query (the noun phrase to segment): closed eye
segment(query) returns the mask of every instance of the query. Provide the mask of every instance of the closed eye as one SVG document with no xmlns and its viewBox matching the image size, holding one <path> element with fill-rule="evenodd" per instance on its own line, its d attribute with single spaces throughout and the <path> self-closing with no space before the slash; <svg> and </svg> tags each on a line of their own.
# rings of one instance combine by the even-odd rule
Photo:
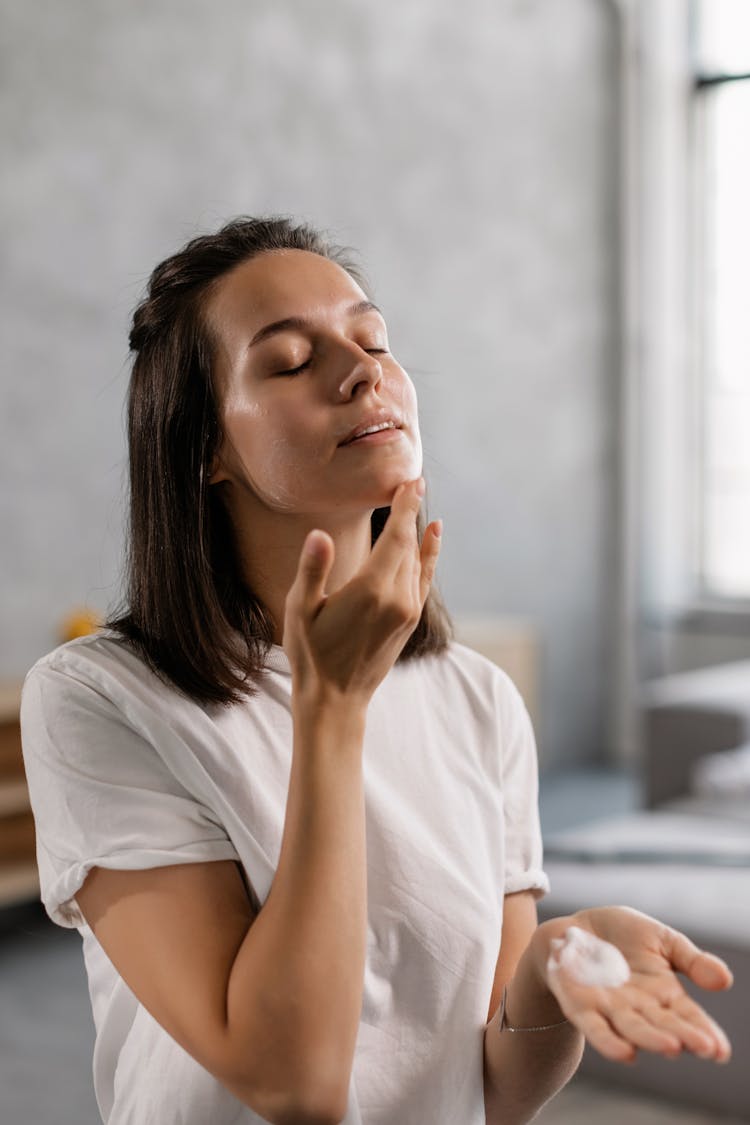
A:
<svg viewBox="0 0 750 1125">
<path fill-rule="evenodd" d="M 296 367 L 291 369 L 281 371 L 276 374 L 280 375 L 294 375 L 299 373 L 311 365 L 311 359 L 308 360 Z"/>
<path fill-rule="evenodd" d="M 296 375 L 309 367 L 312 361 L 312 356 L 311 358 L 294 368 L 283 370 L 276 373 L 281 376 Z M 388 348 L 364 348 L 363 350 L 369 354 L 388 354 Z"/>
</svg>

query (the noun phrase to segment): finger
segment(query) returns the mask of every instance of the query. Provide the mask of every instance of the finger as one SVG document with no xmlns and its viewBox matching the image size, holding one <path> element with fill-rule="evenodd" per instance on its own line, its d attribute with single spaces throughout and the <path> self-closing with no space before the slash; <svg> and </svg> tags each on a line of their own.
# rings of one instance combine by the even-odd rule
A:
<svg viewBox="0 0 750 1125">
<path fill-rule="evenodd" d="M 416 520 L 422 501 L 423 493 L 418 492 L 417 485 L 424 480 L 419 477 L 417 481 L 406 482 L 398 487 L 392 500 L 390 512 L 384 528 L 380 534 L 363 569 L 377 574 L 379 578 L 388 577 L 395 579 L 406 555 L 419 553 L 416 532 Z"/>
<path fill-rule="evenodd" d="M 684 934 L 670 927 L 664 927 L 663 945 L 664 951 L 674 968 L 688 976 L 698 986 L 708 990 L 718 990 L 730 987 L 733 982 L 733 976 L 730 969 L 722 959 L 698 947 Z"/>
<path fill-rule="evenodd" d="M 325 596 L 324 589 L 335 557 L 335 546 L 330 534 L 320 529 L 315 529 L 307 534 L 299 559 L 296 576 L 288 595 L 288 600 L 304 613 L 313 613 Z"/>
<path fill-rule="evenodd" d="M 716 1057 L 720 1062 L 728 1061 L 731 1056 L 731 1044 L 725 1032 L 715 1020 L 696 1002 L 686 993 L 677 1002 L 674 1007 L 680 1017 L 706 1036 L 715 1049 L 705 1057 Z M 700 1054 L 700 1050 L 695 1052 Z"/>
<path fill-rule="evenodd" d="M 417 536 L 414 556 L 405 555 L 396 575 L 395 582 L 403 581 L 411 584 L 413 596 L 421 611 L 424 606 L 435 572 L 440 551 L 442 530 L 442 519 L 430 523 L 423 532 L 421 547 Z"/>
<path fill-rule="evenodd" d="M 412 530 L 407 530 L 408 544 L 400 556 L 400 560 L 396 568 L 392 573 L 393 584 L 398 587 L 407 586 L 413 591 L 414 597 L 418 599 L 419 591 L 420 554 L 418 522 L 415 517 Z"/>
<path fill-rule="evenodd" d="M 672 1056 L 678 1055 L 682 1049 L 682 1041 L 679 1035 L 651 1021 L 646 1013 L 640 1011 L 633 1007 L 616 1008 L 607 1013 L 607 1017 L 614 1028 L 621 1037 L 639 1048 Z"/>
<path fill-rule="evenodd" d="M 584 1034 L 588 1042 L 605 1057 L 614 1061 L 627 1062 L 633 1062 L 637 1054 L 636 1048 L 616 1031 L 600 1013 L 590 1009 L 576 1017 L 575 1023 Z"/>
<path fill-rule="evenodd" d="M 681 1045 L 701 1058 L 718 1058 L 725 1062 L 731 1055 L 731 1047 L 727 1038 L 721 1028 L 685 993 L 679 1000 L 675 1001 L 669 1007 L 652 1002 L 640 1004 L 639 1009 L 651 1023 L 678 1037 Z"/>
<path fill-rule="evenodd" d="M 425 532 L 420 553 L 421 567 L 419 578 L 419 590 L 420 604 L 424 606 L 436 569 L 441 546 L 442 528 L 442 520 L 432 521 Z"/>
</svg>

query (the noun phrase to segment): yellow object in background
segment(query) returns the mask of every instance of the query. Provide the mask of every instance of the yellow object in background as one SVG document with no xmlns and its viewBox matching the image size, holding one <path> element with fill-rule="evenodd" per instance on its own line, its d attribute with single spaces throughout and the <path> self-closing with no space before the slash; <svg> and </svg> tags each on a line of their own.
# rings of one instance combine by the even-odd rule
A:
<svg viewBox="0 0 750 1125">
<path fill-rule="evenodd" d="M 95 611 L 85 608 L 79 608 L 68 614 L 62 621 L 60 625 L 60 639 L 62 643 L 97 632 L 103 625 L 102 619 Z"/>
</svg>

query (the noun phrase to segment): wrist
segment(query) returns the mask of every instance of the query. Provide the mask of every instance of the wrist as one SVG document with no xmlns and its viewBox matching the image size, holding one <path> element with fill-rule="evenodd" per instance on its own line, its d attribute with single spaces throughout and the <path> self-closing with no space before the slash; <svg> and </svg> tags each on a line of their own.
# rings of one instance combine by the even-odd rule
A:
<svg viewBox="0 0 750 1125">
<path fill-rule="evenodd" d="M 565 1018 L 554 995 L 549 987 L 547 971 L 547 963 L 551 950 L 552 938 L 562 937 L 566 930 L 573 922 L 572 916 L 561 916 L 543 922 L 535 930 L 530 941 L 519 962 L 514 976 L 508 985 L 506 1000 L 506 1019 L 513 1026 L 525 1026 L 555 1023 Z"/>
<path fill-rule="evenodd" d="M 308 685 L 303 689 L 296 689 L 293 683 L 292 696 L 292 713 L 295 723 L 302 721 L 309 730 L 324 729 L 335 729 L 342 733 L 364 734 L 367 714 L 367 702 L 350 692 L 343 693 L 327 685 Z"/>
</svg>

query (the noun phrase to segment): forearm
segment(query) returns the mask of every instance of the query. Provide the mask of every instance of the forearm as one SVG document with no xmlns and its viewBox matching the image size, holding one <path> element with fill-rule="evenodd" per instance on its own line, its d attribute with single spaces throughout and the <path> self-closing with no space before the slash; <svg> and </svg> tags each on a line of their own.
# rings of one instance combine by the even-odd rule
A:
<svg viewBox="0 0 750 1125">
<path fill-rule="evenodd" d="M 360 1018 L 365 967 L 367 907 L 365 821 L 362 764 L 365 711 L 342 706 L 294 706 L 294 742 L 285 823 L 277 871 L 267 899 L 236 958 L 228 992 L 228 1023 L 236 1042 L 246 1044 L 269 1091 L 294 1091 L 300 1105 L 339 1105 L 346 1097 Z M 255 1011 L 248 1011 L 250 997 Z"/>
<path fill-rule="evenodd" d="M 499 1031 L 500 1013 L 498 1009 L 484 1032 L 484 1067 L 485 1099 L 488 1125 L 521 1125 L 532 1120 L 544 1104 L 566 1084 L 577 1070 L 584 1049 L 584 1035 L 571 1023 L 545 1031 Z M 508 1023 L 514 1027 L 533 1027 L 557 1023 L 565 1018 L 555 998 L 541 978 L 532 945 L 541 937 L 540 928 L 519 962 L 515 974 L 508 985 L 506 1011 Z M 555 936 L 562 933 L 571 921 L 561 917 L 542 924 Z"/>
</svg>

